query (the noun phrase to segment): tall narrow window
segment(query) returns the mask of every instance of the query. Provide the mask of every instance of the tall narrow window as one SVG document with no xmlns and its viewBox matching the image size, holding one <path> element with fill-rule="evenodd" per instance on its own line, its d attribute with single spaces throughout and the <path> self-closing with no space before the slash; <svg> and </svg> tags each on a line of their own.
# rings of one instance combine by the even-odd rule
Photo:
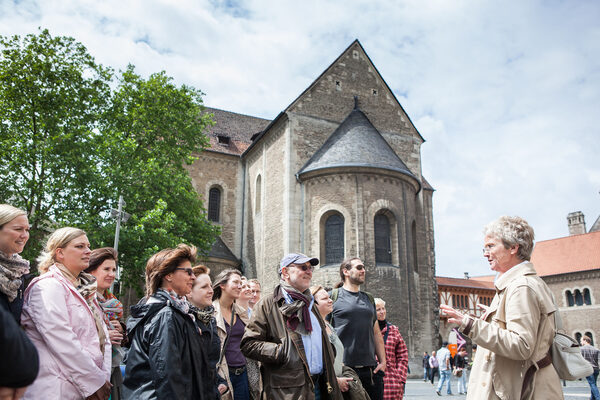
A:
<svg viewBox="0 0 600 400">
<path fill-rule="evenodd" d="M 208 220 L 215 222 L 219 222 L 220 214 L 221 192 L 219 188 L 214 187 L 210 189 L 209 193 L 208 216 Z"/>
<path fill-rule="evenodd" d="M 583 297 L 579 289 L 576 289 L 575 292 L 575 301 L 576 305 L 580 306 L 583 305 Z"/>
<path fill-rule="evenodd" d="M 575 335 L 575 340 L 579 343 L 581 343 L 582 334 L 580 332 L 576 332 Z"/>
<path fill-rule="evenodd" d="M 391 246 L 390 223 L 388 217 L 383 214 L 377 214 L 374 219 L 375 247 L 375 260 L 377 264 L 391 264 L 392 257 Z"/>
<path fill-rule="evenodd" d="M 413 249 L 412 253 L 413 265 L 413 270 L 418 273 L 418 267 L 417 246 L 417 237 L 416 222 L 414 221 L 413 220 L 411 229 L 412 233 L 412 245 Z"/>
<path fill-rule="evenodd" d="M 572 292 L 569 290 L 567 290 L 565 294 L 566 294 L 567 302 L 568 306 L 570 307 L 574 306 L 574 298 Z"/>
<path fill-rule="evenodd" d="M 256 179 L 255 192 L 255 213 L 259 213 L 261 210 L 261 175 L 258 175 Z"/>
<path fill-rule="evenodd" d="M 588 290 L 587 288 L 583 290 L 583 296 L 584 304 L 589 305 L 591 305 L 591 298 L 589 288 Z"/>
<path fill-rule="evenodd" d="M 340 263 L 344 258 L 344 218 L 339 214 L 333 214 L 326 219 L 325 226 L 325 263 L 328 264 Z"/>
</svg>

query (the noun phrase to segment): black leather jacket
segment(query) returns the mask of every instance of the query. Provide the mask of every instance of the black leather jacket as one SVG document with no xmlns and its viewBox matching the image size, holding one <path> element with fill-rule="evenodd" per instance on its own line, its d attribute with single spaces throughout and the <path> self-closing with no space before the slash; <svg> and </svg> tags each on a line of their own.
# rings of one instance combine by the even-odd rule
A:
<svg viewBox="0 0 600 400">
<path fill-rule="evenodd" d="M 206 350 L 210 371 L 209 372 L 213 386 L 214 384 L 214 395 L 211 399 L 220 399 L 221 397 L 218 391 L 218 385 L 223 384 L 227 387 L 227 381 L 217 373 L 217 366 L 220 356 L 221 342 L 217 332 L 216 321 L 213 316 L 208 323 L 204 323 L 197 317 L 196 322 L 202 333 L 202 338 L 204 347 Z M 197 309 L 192 308 L 192 311 L 196 311 Z"/>
<path fill-rule="evenodd" d="M 125 360 L 126 370 L 123 386 L 123 399 L 193 399 L 204 400 L 213 399 L 214 386 L 210 384 L 210 375 L 207 355 L 203 345 L 203 340 L 194 321 L 176 305 L 166 291 L 160 290 L 151 297 L 151 301 L 131 307 L 131 316 L 127 322 L 127 334 L 130 341 L 130 349 Z"/>
</svg>

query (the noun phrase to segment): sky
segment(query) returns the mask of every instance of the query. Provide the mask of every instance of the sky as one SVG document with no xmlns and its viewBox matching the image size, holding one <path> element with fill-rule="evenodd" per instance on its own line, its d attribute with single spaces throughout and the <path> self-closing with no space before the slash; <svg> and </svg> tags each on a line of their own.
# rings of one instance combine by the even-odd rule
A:
<svg viewBox="0 0 600 400">
<path fill-rule="evenodd" d="M 179 84 L 190 85 L 205 92 L 204 102 L 208 106 L 270 119 L 283 110 L 327 68 L 354 39 L 358 39 L 426 141 L 422 146 L 422 173 L 435 189 L 433 201 L 437 276 L 483 275 L 492 273 L 482 255 L 482 228 L 501 215 L 522 215 L 535 229 L 538 242 L 568 235 L 566 215 L 574 210 L 584 212 L 588 229 L 600 215 L 600 20 L 600 2 L 594 0 L 544 1 L 420 0 L 368 1 L 164 0 L 114 1 L 0 0 L 0 35 L 25 35 L 46 27 L 53 36 L 71 36 L 85 45 L 98 62 L 119 71 L 131 63 L 142 76 L 163 70 Z"/>
</svg>

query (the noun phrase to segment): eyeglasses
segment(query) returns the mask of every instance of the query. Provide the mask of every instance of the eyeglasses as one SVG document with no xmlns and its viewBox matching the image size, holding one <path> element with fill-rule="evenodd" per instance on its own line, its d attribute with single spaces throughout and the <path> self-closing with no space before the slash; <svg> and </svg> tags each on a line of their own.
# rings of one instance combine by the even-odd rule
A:
<svg viewBox="0 0 600 400">
<path fill-rule="evenodd" d="M 174 270 L 181 270 L 186 272 L 190 277 L 194 275 L 193 269 L 189 268 L 179 268 L 179 267 Z"/>
<path fill-rule="evenodd" d="M 292 264 L 289 266 L 293 266 L 298 268 L 305 272 L 309 270 L 312 272 L 313 270 L 314 272 L 314 266 L 312 265 L 307 266 L 306 264 Z"/>
<path fill-rule="evenodd" d="M 483 250 L 482 248 L 483 254 L 488 253 L 490 253 L 493 248 L 496 247 L 496 244 L 489 244 L 485 246 L 484 246 Z"/>
<path fill-rule="evenodd" d="M 364 269 L 365 269 L 364 265 L 360 264 L 353 267 L 355 268 L 355 269 L 359 271 L 363 270 Z"/>
</svg>

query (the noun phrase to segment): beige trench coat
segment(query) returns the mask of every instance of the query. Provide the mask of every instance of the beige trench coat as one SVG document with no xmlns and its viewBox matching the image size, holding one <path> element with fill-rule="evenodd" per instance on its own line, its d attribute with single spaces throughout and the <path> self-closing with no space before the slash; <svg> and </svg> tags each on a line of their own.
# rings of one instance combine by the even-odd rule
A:
<svg viewBox="0 0 600 400">
<path fill-rule="evenodd" d="M 555 331 L 553 314 L 557 309 L 548 286 L 537 275 L 533 265 L 528 261 L 515 266 L 498 278 L 495 284 L 497 292 L 487 312 L 479 319 L 474 319 L 470 330 L 465 331 L 469 323 L 463 322 L 459 329 L 469 336 L 478 347 L 470 376 L 467 399 L 472 400 L 494 399 L 517 400 L 521 399 L 521 390 L 525 373 L 532 364 L 542 359 L 548 353 L 554 337 Z M 550 365 L 537 371 L 529 387 L 525 392 L 525 399 L 548 400 L 563 399 L 559 378 L 553 366 Z"/>
<path fill-rule="evenodd" d="M 217 325 L 217 330 L 221 343 L 221 353 L 224 353 L 223 347 L 227 333 L 223 316 L 221 312 L 219 300 L 218 299 L 212 302 L 215 310 L 215 317 Z M 221 400 L 233 400 L 232 387 L 229 375 L 229 371 L 225 357 L 223 355 L 221 363 L 217 365 L 217 373 L 225 379 L 230 390 L 221 396 Z M 249 324 L 249 319 L 246 311 L 240 306 L 234 303 L 234 311 L 246 326 Z"/>
</svg>

